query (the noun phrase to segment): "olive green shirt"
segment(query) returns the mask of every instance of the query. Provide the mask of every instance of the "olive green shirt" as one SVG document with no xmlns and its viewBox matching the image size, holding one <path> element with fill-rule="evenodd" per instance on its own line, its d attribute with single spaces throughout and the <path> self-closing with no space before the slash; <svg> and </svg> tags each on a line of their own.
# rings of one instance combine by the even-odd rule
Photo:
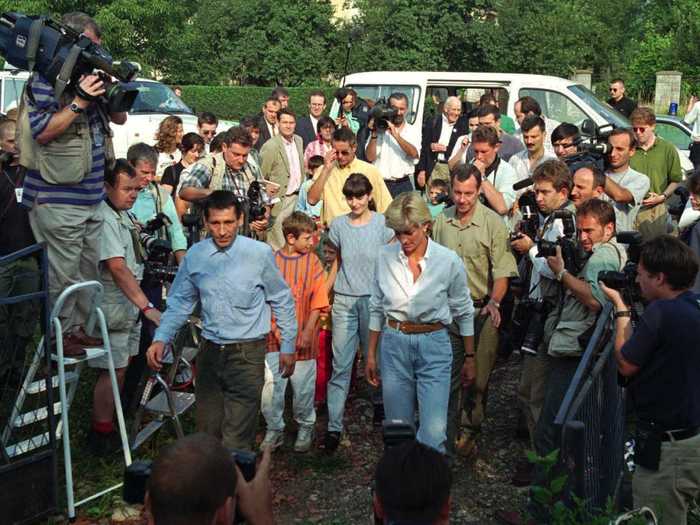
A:
<svg viewBox="0 0 700 525">
<path fill-rule="evenodd" d="M 565 288 L 563 303 L 561 310 L 556 306 L 552 314 L 559 317 L 549 342 L 548 353 L 553 356 L 578 356 L 582 354 L 585 348 L 580 337 L 595 324 L 598 314 L 592 311 L 578 300 L 569 289 Z M 612 238 L 609 242 L 593 245 L 593 253 L 577 277 L 591 285 L 592 295 L 602 308 L 607 300 L 599 286 L 598 273 L 604 271 L 620 271 L 627 260 L 625 249 Z"/>
<path fill-rule="evenodd" d="M 630 164 L 631 168 L 647 176 L 650 181 L 650 187 L 648 191 L 661 194 L 671 182 L 681 182 L 683 175 L 678 152 L 675 147 L 669 142 L 657 136 L 651 148 L 646 151 L 640 147 L 636 149 L 635 153 L 630 160 Z"/>
<path fill-rule="evenodd" d="M 470 221 L 463 225 L 457 217 L 455 206 L 445 209 L 442 214 L 438 215 L 434 223 L 432 236 L 435 241 L 456 252 L 462 260 L 466 270 L 469 288 L 473 299 L 480 300 L 486 297 L 491 290 L 495 279 L 518 276 L 516 261 L 510 249 L 507 229 L 501 216 L 484 206 L 481 202 L 477 202 L 475 211 Z"/>
</svg>

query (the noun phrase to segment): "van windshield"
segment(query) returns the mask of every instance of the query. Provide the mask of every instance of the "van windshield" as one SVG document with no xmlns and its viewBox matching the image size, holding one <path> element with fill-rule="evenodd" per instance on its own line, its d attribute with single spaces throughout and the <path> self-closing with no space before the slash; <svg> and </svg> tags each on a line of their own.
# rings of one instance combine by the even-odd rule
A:
<svg viewBox="0 0 700 525">
<path fill-rule="evenodd" d="M 408 105 L 409 109 L 405 119 L 410 124 L 414 124 L 416 119 L 420 92 L 419 86 L 403 85 L 367 85 L 347 84 L 357 92 L 358 97 L 366 101 L 370 107 L 382 99 L 384 103 L 388 103 L 388 99 L 391 94 L 397 92 L 403 93 L 407 96 L 409 103 Z M 334 100 L 330 111 L 330 115 L 337 115 L 338 107 L 338 101 Z"/>
<path fill-rule="evenodd" d="M 159 82 L 139 81 L 134 81 L 127 84 L 130 89 L 137 89 L 139 93 L 129 113 L 156 113 L 187 114 L 192 115 L 193 111 L 177 97 L 173 91 L 167 86 Z"/>
<path fill-rule="evenodd" d="M 579 84 L 567 87 L 567 88 L 581 99 L 594 110 L 609 123 L 614 125 L 617 128 L 629 128 L 631 125 L 626 118 L 607 104 L 600 101 L 593 92 L 584 86 Z"/>
</svg>

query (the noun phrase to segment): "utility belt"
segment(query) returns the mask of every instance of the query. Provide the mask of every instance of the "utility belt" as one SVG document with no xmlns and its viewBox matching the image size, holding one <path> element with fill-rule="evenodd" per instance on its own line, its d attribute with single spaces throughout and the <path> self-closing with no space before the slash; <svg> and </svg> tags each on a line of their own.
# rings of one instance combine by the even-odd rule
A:
<svg viewBox="0 0 700 525">
<path fill-rule="evenodd" d="M 694 437 L 700 434 L 700 426 L 669 430 L 664 430 L 658 425 L 652 422 L 638 421 L 635 436 L 635 454 L 634 452 L 635 463 L 651 471 L 658 471 L 661 457 L 661 446 L 663 442 L 670 442 L 683 441 Z"/>
</svg>

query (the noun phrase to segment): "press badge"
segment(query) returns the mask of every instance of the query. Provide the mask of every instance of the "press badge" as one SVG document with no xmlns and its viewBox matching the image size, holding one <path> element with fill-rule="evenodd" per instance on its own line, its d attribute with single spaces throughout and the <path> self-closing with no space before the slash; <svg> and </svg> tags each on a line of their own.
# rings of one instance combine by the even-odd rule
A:
<svg viewBox="0 0 700 525">
<path fill-rule="evenodd" d="M 15 192 L 17 204 L 22 202 L 23 192 L 23 188 L 15 188 Z"/>
</svg>

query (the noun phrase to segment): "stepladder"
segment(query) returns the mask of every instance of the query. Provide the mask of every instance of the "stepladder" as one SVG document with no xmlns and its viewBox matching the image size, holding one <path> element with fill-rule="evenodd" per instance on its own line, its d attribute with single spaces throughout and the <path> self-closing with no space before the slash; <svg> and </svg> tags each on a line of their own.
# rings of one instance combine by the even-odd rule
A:
<svg viewBox="0 0 700 525">
<path fill-rule="evenodd" d="M 111 351 L 107 321 L 101 308 L 103 285 L 96 281 L 87 281 L 68 286 L 56 300 L 50 314 L 50 333 L 45 335 L 38 345 L 13 405 L 11 414 L 1 436 L 4 453 L 10 458 L 49 444 L 52 438 L 62 442 L 67 512 L 68 518 L 72 520 L 76 515 L 76 508 L 122 486 L 121 482 L 75 502 L 73 471 L 73 452 L 71 448 L 70 412 L 80 381 L 81 374 L 89 360 L 105 357 L 110 381 L 123 457 L 125 466 L 132 464 L 125 421 L 121 405 L 119 387 Z M 92 298 L 86 327 L 88 331 L 98 334 L 102 341 L 101 345 L 86 349 L 83 356 L 65 356 L 62 335 L 64 331 L 59 315 L 67 299 L 73 294 L 88 293 Z M 47 432 L 27 436 L 27 431 L 32 425 L 54 414 L 60 417 L 52 437 Z M 27 411 L 27 406 L 37 406 L 32 401 L 32 397 L 45 395 L 48 390 L 58 390 L 59 401 Z M 47 370 L 45 364 L 47 351 L 51 353 L 51 367 Z M 23 439 L 17 440 L 21 428 Z"/>
</svg>

